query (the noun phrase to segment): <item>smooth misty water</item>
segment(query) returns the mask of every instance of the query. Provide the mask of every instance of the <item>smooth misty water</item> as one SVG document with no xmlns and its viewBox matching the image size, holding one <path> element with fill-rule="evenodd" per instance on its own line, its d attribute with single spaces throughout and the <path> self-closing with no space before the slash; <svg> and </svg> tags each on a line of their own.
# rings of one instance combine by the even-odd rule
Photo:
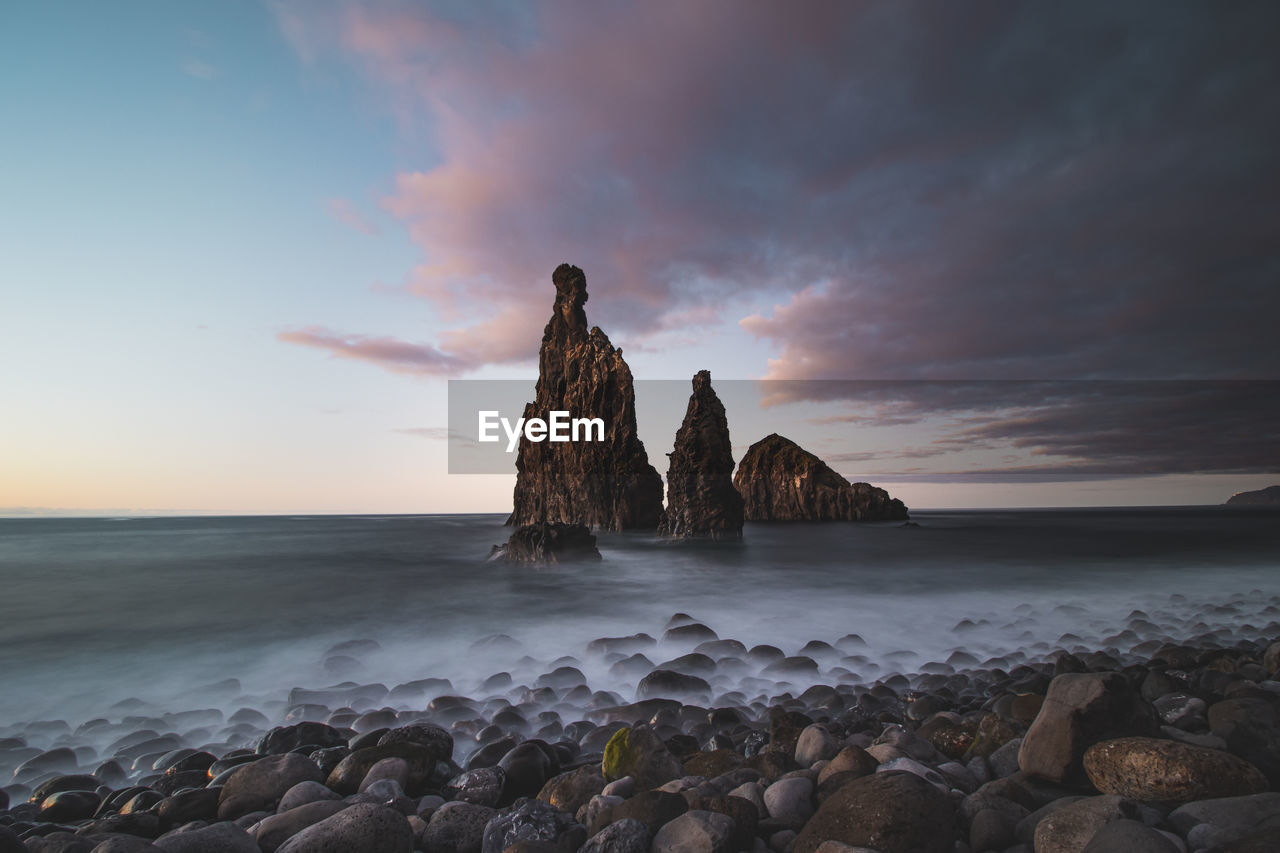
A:
<svg viewBox="0 0 1280 853">
<path fill-rule="evenodd" d="M 243 685 L 234 707 L 250 698 L 281 717 L 289 687 L 320 687 L 347 679 L 388 684 L 442 675 L 464 693 L 499 669 L 529 683 L 559 655 L 576 655 L 593 684 L 631 697 L 636 686 L 607 677 L 608 663 L 583 655 L 589 639 L 644 631 L 658 637 L 672 613 L 686 611 L 727 637 L 779 646 L 791 655 L 809 639 L 833 640 L 852 631 L 868 640 L 866 679 L 946 657 L 959 648 L 984 658 L 1017 651 L 1033 656 L 1055 648 L 1066 631 L 1095 646 L 1123 628 L 1130 611 L 1141 608 L 1170 636 L 1185 638 L 1217 628 L 1273 634 L 1280 611 L 1269 599 L 1280 593 L 1280 513 L 1255 509 L 1198 509 L 944 512 L 918 512 L 916 530 L 893 525 L 749 525 L 743 544 L 677 544 L 642 535 L 602 535 L 603 563 L 536 569 L 486 561 L 489 546 L 506 538 L 501 516 L 406 516 L 83 519 L 0 519 L 0 726 L 48 717 L 76 722 L 110 712 L 112 703 L 135 696 L 168 711 L 218 704 L 196 688 L 233 676 Z M 375 638 L 382 649 L 358 655 L 364 667 L 354 674 L 325 667 L 327 648 L 354 638 Z M 519 649 L 472 650 L 474 641 L 499 632 L 517 639 Z M 966 617 L 979 627 L 956 631 Z"/>
</svg>

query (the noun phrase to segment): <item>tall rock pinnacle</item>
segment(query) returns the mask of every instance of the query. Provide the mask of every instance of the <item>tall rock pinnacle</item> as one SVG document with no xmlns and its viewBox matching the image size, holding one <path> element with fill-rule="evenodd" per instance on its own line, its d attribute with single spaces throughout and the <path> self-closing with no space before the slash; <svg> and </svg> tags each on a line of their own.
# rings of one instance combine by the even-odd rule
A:
<svg viewBox="0 0 1280 853">
<path fill-rule="evenodd" d="M 525 407 L 524 418 L 548 418 L 551 411 L 565 411 L 573 418 L 601 418 L 604 423 L 604 441 L 532 442 L 525 438 L 520 440 L 513 512 L 506 523 L 518 526 L 542 522 L 579 523 L 606 530 L 655 529 L 662 514 L 662 483 L 637 435 L 633 378 L 621 354 L 598 327 L 588 328 L 583 306 L 588 299 L 584 271 L 574 266 L 561 264 L 553 274 L 556 296 L 552 316 L 545 328 L 539 359 L 539 374 L 534 401 Z"/>
<path fill-rule="evenodd" d="M 709 371 L 702 370 L 693 377 L 693 389 L 684 420 L 676 436 L 667 478 L 667 507 L 658 532 L 666 535 L 682 537 L 740 538 L 743 524 L 743 499 L 735 487 L 732 479 L 734 464 L 725 408 L 712 388 Z"/>
</svg>

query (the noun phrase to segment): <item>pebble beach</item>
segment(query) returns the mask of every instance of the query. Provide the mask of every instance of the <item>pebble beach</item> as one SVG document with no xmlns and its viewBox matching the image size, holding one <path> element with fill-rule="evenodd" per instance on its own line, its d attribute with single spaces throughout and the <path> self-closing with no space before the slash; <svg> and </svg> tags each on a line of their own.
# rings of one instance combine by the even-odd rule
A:
<svg viewBox="0 0 1280 853">
<path fill-rule="evenodd" d="M 753 642 L 749 625 L 712 624 L 680 612 L 648 631 L 600 637 L 550 660 L 533 658 L 508 634 L 492 634 L 472 646 L 482 659 L 510 661 L 506 668 L 477 673 L 465 688 L 433 673 L 397 685 L 362 681 L 362 658 L 380 652 L 377 640 L 355 637 L 326 649 L 324 665 L 354 677 L 249 696 L 234 679 L 204 686 L 183 703 L 160 707 L 138 700 L 116 702 L 91 719 L 16 720 L 0 727 L 0 772 L 7 778 L 0 816 L 0 850 L 55 851 L 211 850 L 281 851 L 708 851 L 714 853 L 897 851 L 1274 850 L 1280 835 L 1280 681 L 1280 598 L 1255 590 L 1199 601 L 1177 593 L 1114 624 L 1101 624 L 1078 605 L 1016 607 L 1016 621 L 1072 616 L 1082 627 L 1052 645 L 981 658 L 963 650 L 963 637 L 981 629 L 980 620 L 955 620 L 956 649 L 944 659 L 922 661 L 906 649 L 876 664 L 862 635 L 818 636 L 795 648 Z"/>
</svg>

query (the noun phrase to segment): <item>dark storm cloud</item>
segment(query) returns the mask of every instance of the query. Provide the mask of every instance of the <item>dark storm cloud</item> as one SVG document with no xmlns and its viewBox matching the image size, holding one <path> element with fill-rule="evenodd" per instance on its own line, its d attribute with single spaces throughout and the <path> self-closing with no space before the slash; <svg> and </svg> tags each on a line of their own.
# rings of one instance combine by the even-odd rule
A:
<svg viewBox="0 0 1280 853">
<path fill-rule="evenodd" d="M 587 269 L 597 319 L 613 333 L 639 338 L 743 292 L 775 295 L 777 308 L 741 320 L 747 331 L 777 346 L 774 377 L 1273 377 L 1280 371 L 1272 324 L 1280 305 L 1279 149 L 1280 9 L 1275 3 L 1061 2 L 822 2 L 804 4 L 710 2 L 546 3 L 531 7 L 401 4 L 275 4 L 285 31 L 308 60 L 331 50 L 360 63 L 406 119 L 426 127 L 436 147 L 423 171 L 401 174 L 386 207 L 407 224 L 424 257 L 405 285 L 457 323 L 437 347 L 466 366 L 532 357 L 550 269 L 568 259 Z"/>
<path fill-rule="evenodd" d="M 276 3 L 282 27 L 307 61 L 334 54 L 359 64 L 404 120 L 433 139 L 418 170 L 400 174 L 384 208 L 406 224 L 423 257 L 404 285 L 454 325 L 435 342 L 414 344 L 328 332 L 282 338 L 401 371 L 445 375 L 534 357 L 548 303 L 547 274 L 562 260 L 583 265 L 591 284 L 590 318 L 630 345 L 655 332 L 705 325 L 738 296 L 776 307 L 740 319 L 743 329 L 776 348 L 765 375 L 785 379 L 1280 379 L 1280 97 L 1280 6 L 1272 2 L 818 2 L 799 5 L 746 0 L 525 5 Z M 956 442 L 1007 442 L 1052 459 L 1036 469 L 1086 477 L 1093 471 L 1248 471 L 1275 466 L 1265 407 L 1148 396 L 1102 401 L 1065 386 L 950 385 L 919 397 L 942 414 L 968 409 L 977 420 L 951 435 Z M 775 400 L 840 397 L 836 385 L 811 393 L 796 385 Z M 898 404 L 897 418 L 915 418 L 914 404 Z"/>
<path fill-rule="evenodd" d="M 806 382 L 790 390 L 776 389 L 788 398 L 841 399 L 856 407 L 850 414 L 813 418 L 814 423 L 831 426 L 850 425 L 855 444 L 858 427 L 929 425 L 931 438 L 926 445 L 883 452 L 848 452 L 828 458 L 842 471 L 858 465 L 863 472 L 906 475 L 927 480 L 1044 481 L 1196 473 L 1245 474 L 1280 473 L 1280 381 L 1244 380 L 1227 381 L 1195 380 L 1100 381 Z M 956 469 L 955 454 L 986 450 L 1012 452 L 1004 467 Z M 933 457 L 943 457 L 925 469 L 915 463 Z"/>
</svg>

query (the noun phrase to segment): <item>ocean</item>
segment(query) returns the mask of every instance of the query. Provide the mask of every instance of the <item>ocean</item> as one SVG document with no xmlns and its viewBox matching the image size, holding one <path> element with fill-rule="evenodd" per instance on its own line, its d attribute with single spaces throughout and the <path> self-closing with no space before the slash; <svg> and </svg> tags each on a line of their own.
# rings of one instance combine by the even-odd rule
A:
<svg viewBox="0 0 1280 853">
<path fill-rule="evenodd" d="M 748 524 L 741 543 L 679 543 L 641 534 L 601 534 L 602 562 L 534 568 L 487 561 L 488 550 L 508 535 L 500 515 L 0 519 L 0 735 L 36 720 L 65 720 L 71 728 L 91 718 L 118 719 L 132 710 L 256 707 L 278 722 L 287 713 L 289 690 L 351 682 L 395 685 L 426 678 L 447 678 L 456 693 L 472 694 L 488 675 L 504 670 L 525 685 L 571 656 L 595 689 L 612 689 L 629 702 L 636 683 L 611 673 L 609 661 L 584 652 L 590 639 L 644 632 L 659 638 L 673 614 L 686 613 L 725 637 L 795 653 L 807 642 L 858 634 L 867 644 L 838 677 L 868 682 L 963 653 L 980 661 L 1037 659 L 1057 647 L 1128 649 L 1161 638 L 1280 636 L 1280 513 L 1264 508 L 1192 508 L 913 512 L 918 528 L 890 524 Z M 780 685 L 797 690 L 824 678 L 832 663 L 821 660 L 822 672 Z M 656 663 L 689 649 L 660 646 L 647 654 Z"/>
</svg>

